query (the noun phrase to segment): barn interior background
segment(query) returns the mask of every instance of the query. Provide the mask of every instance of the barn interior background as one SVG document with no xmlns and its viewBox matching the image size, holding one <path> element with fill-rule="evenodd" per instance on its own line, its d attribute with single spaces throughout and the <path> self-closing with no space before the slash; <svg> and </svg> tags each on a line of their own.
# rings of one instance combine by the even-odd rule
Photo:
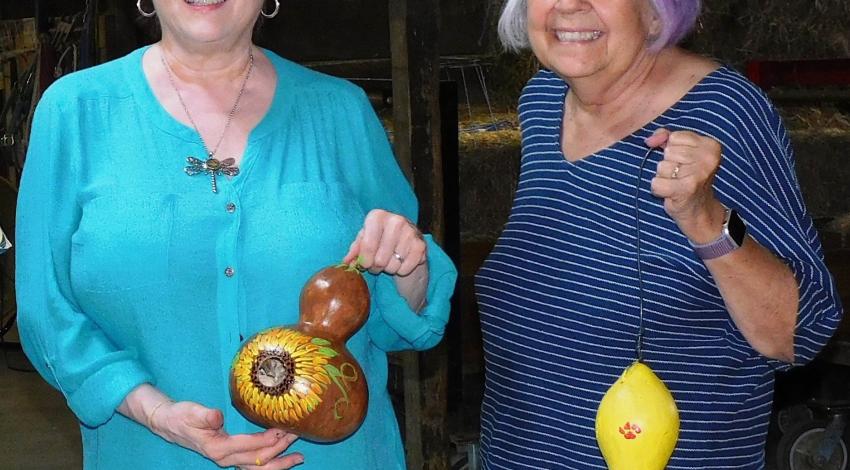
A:
<svg viewBox="0 0 850 470">
<path fill-rule="evenodd" d="M 386 0 L 283 0 L 281 16 L 262 25 L 257 35 L 261 45 L 316 69 L 351 79 L 367 90 L 424 205 L 426 223 L 442 237 L 461 270 L 452 322 L 445 342 L 435 352 L 397 358 L 391 381 L 413 468 L 474 470 L 479 405 L 483 380 L 483 363 L 472 279 L 507 218 L 519 169 L 519 135 L 514 105 L 524 83 L 538 67 L 531 54 L 502 53 L 494 32 L 501 5 L 500 0 Z M 685 46 L 746 72 L 767 89 L 785 119 L 793 141 L 802 191 L 821 231 L 828 261 L 839 283 L 845 305 L 850 305 L 850 30 L 850 2 L 843 0 L 704 0 L 704 14 Z M 139 17 L 131 0 L 25 0 L 0 2 L 0 225 L 14 241 L 14 210 L 17 182 L 24 160 L 31 113 L 41 91 L 58 76 L 120 56 L 156 38 L 155 25 Z M 63 468 L 79 460 L 78 430 L 59 397 L 31 373 L 15 341 L 14 249 L 0 256 L 0 347 L 3 353 L 0 378 L 0 436 L 9 452 L 0 457 L 0 467 L 24 468 L 27 457 L 37 454 Z M 830 422 L 846 422 L 846 409 L 834 405 L 850 395 L 850 328 L 847 321 L 818 362 L 780 377 L 768 458 L 776 468 L 788 468 L 785 456 L 822 445 Z"/>
</svg>

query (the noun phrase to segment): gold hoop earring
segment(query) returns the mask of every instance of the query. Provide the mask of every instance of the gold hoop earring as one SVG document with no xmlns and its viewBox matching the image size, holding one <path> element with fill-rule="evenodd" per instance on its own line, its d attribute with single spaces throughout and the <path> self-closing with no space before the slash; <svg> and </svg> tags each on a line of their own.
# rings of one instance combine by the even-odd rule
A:
<svg viewBox="0 0 850 470">
<path fill-rule="evenodd" d="M 279 13 L 279 9 L 280 5 L 279 0 L 275 0 L 275 6 L 274 11 L 268 14 L 266 12 L 262 10 L 261 11 L 262 16 L 268 19 L 274 18 Z"/>
<path fill-rule="evenodd" d="M 156 11 L 155 9 L 151 12 L 145 12 L 142 8 L 141 4 L 141 0 L 137 0 L 137 4 L 136 5 L 139 12 L 143 17 L 148 18 L 152 17 L 156 15 Z"/>
</svg>

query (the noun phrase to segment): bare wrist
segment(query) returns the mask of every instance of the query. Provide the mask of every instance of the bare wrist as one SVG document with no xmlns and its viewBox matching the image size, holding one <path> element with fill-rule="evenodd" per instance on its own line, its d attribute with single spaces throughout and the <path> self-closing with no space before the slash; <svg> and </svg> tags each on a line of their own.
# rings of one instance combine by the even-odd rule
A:
<svg viewBox="0 0 850 470">
<path fill-rule="evenodd" d="M 147 426 L 151 431 L 156 432 L 154 427 L 156 423 L 154 420 L 157 413 L 162 407 L 166 405 L 170 405 L 174 403 L 174 401 L 166 398 L 156 404 L 148 414 L 146 421 Z"/>
<path fill-rule="evenodd" d="M 155 419 L 161 408 L 168 404 L 175 402 L 149 383 L 145 383 L 140 385 L 128 393 L 121 405 L 118 407 L 118 411 L 125 416 L 134 420 L 140 424 L 146 426 L 153 431 L 153 427 L 156 423 Z"/>
<path fill-rule="evenodd" d="M 394 276 L 396 287 L 398 291 L 405 299 L 410 309 L 417 313 L 427 304 L 427 292 L 429 281 L 429 271 L 427 263 L 423 263 L 408 275 L 403 277 L 399 276 Z"/>
<path fill-rule="evenodd" d="M 678 224 L 680 229 L 690 242 L 697 245 L 709 243 L 715 240 L 721 235 L 723 228 L 725 209 L 723 205 L 719 203 L 714 204 L 707 210 L 683 223 Z"/>
</svg>

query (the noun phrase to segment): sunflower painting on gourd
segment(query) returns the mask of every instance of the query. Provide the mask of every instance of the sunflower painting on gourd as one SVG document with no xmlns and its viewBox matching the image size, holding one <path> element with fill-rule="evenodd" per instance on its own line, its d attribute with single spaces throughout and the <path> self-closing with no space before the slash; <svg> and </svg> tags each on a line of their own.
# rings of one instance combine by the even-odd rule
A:
<svg viewBox="0 0 850 470">
<path fill-rule="evenodd" d="M 362 369 L 345 347 L 345 343 L 366 322 L 370 304 L 369 291 L 357 263 L 326 267 L 313 275 L 302 288 L 300 299 L 300 319 L 298 324 L 271 328 L 260 332 L 246 340 L 236 355 L 231 368 L 230 388 L 233 405 L 247 418 L 260 426 L 280 428 L 316 442 L 331 442 L 341 440 L 354 432 L 364 419 L 368 402 L 368 389 Z"/>
</svg>

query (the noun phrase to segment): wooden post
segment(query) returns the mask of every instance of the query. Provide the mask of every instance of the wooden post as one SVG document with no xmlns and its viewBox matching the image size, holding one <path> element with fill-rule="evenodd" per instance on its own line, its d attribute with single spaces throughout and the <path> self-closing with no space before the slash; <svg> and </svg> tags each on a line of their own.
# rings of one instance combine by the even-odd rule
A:
<svg viewBox="0 0 850 470">
<path fill-rule="evenodd" d="M 86 3 L 84 14 L 83 29 L 80 42 L 79 70 L 97 65 L 97 33 L 96 29 L 98 20 L 97 18 L 98 10 L 98 0 L 91 0 Z"/>
<path fill-rule="evenodd" d="M 420 203 L 419 224 L 423 231 L 430 232 L 439 243 L 443 241 L 445 233 L 443 174 L 441 147 L 439 92 L 439 0 L 388 0 L 393 82 L 394 148 L 398 161 L 413 185 Z M 446 428 L 448 367 L 446 342 L 424 353 L 403 353 L 405 417 L 405 444 L 409 470 L 442 470 L 448 468 L 448 437 Z"/>
</svg>

